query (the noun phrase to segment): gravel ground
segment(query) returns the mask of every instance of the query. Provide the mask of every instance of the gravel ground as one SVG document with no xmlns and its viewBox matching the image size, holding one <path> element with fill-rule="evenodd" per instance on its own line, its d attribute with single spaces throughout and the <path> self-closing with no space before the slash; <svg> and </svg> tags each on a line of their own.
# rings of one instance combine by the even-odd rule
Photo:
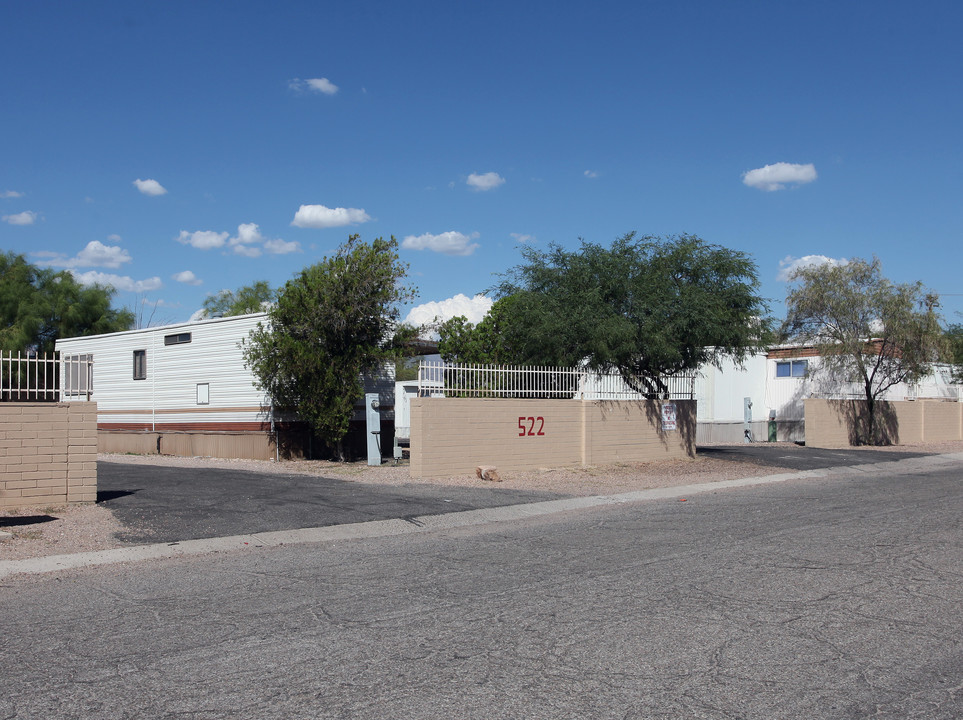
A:
<svg viewBox="0 0 963 720">
<path fill-rule="evenodd" d="M 691 460 L 617 464 L 501 474 L 505 488 L 547 491 L 574 496 L 601 495 L 757 476 L 778 473 L 780 468 L 744 460 L 730 460 L 698 456 Z M 0 561 L 107 549 L 124 546 L 114 535 L 125 529 L 105 506 L 89 505 L 31 508 L 0 512 Z M 231 468 L 266 473 L 302 474 L 334 478 L 351 482 L 396 486 L 427 484 L 450 486 L 470 486 L 484 482 L 473 476 L 466 476 L 412 481 L 405 465 L 372 467 L 359 463 L 341 464 L 323 461 L 266 461 L 101 454 L 99 459 L 125 463 L 189 467 Z M 911 451 L 941 453 L 963 451 L 963 442 L 919 446 L 900 446 L 873 450 Z M 800 451 L 799 447 L 790 443 L 779 443 L 789 452 Z"/>
</svg>

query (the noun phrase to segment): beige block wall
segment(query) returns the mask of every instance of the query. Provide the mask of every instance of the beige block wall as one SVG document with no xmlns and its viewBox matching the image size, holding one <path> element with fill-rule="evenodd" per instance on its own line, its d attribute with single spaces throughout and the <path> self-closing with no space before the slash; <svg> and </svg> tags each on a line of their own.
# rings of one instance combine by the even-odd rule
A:
<svg viewBox="0 0 963 720">
<path fill-rule="evenodd" d="M 963 440 L 963 403 L 924 401 L 920 403 L 923 408 L 923 425 L 927 442 L 943 442 Z"/>
<path fill-rule="evenodd" d="M 877 406 L 878 422 L 883 430 L 886 441 L 892 444 L 916 444 L 924 442 L 942 442 L 963 439 L 963 404 L 927 400 L 911 401 L 881 402 Z M 865 402 L 852 400 L 833 400 L 805 399 L 806 446 L 822 448 L 846 448 L 856 443 L 852 425 L 855 419 L 865 412 Z"/>
<path fill-rule="evenodd" d="M 8 508 L 96 501 L 97 465 L 96 402 L 78 403 L 0 403 L 0 508 Z"/>
<path fill-rule="evenodd" d="M 885 439 L 893 445 L 908 444 L 917 444 L 925 441 L 923 417 L 924 403 L 920 402 L 894 401 L 896 402 L 882 402 L 877 404 L 877 420 L 887 431 Z"/>
<path fill-rule="evenodd" d="M 657 403 L 579 402 L 572 400 L 545 400 L 414 398 L 411 402 L 411 477 L 418 478 L 472 474 L 479 465 L 494 465 L 504 472 L 620 461 L 635 461 L 691 455 L 694 450 L 695 428 L 695 402 L 676 403 L 680 427 L 686 427 L 685 437 L 681 431 L 661 432 L 661 409 Z"/>
<path fill-rule="evenodd" d="M 532 469 L 580 464 L 582 444 L 582 405 L 574 401 L 436 398 L 412 398 L 411 403 L 411 420 L 410 475 L 415 478 L 473 474 L 478 465 L 494 465 L 502 469 Z"/>
<path fill-rule="evenodd" d="M 585 403 L 585 429 L 584 464 L 598 464 L 618 462 L 644 462 L 661 459 L 693 457 L 695 450 L 696 424 L 696 401 L 671 401 L 675 407 L 676 430 L 662 430 L 662 401 L 645 401 L 605 401 Z"/>
</svg>

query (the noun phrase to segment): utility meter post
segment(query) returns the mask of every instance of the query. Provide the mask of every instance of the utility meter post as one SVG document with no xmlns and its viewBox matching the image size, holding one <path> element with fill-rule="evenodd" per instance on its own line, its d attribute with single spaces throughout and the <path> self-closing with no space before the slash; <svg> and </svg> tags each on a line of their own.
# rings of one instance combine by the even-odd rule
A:
<svg viewBox="0 0 963 720">
<path fill-rule="evenodd" d="M 746 443 L 750 443 L 754 441 L 751 430 L 752 416 L 752 401 L 750 397 L 744 397 L 744 439 Z"/>
<path fill-rule="evenodd" d="M 367 393 L 365 396 L 365 401 L 367 440 L 367 464 L 370 466 L 377 466 L 381 465 L 381 439 L 380 434 L 381 430 L 379 409 L 380 405 L 378 393 Z"/>
</svg>

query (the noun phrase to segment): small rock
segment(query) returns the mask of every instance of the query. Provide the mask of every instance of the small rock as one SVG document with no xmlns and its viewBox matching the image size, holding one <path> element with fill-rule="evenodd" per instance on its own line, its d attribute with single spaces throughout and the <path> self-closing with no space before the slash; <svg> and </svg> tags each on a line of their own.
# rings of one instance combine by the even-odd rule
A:
<svg viewBox="0 0 963 720">
<path fill-rule="evenodd" d="M 476 475 L 483 480 L 493 482 L 500 482 L 502 481 L 495 466 L 480 466 L 476 468 Z"/>
</svg>

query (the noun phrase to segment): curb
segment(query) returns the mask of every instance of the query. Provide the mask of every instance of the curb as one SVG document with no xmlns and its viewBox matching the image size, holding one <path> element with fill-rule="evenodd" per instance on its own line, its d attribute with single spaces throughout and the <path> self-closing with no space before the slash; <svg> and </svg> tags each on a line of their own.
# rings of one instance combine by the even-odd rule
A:
<svg viewBox="0 0 963 720">
<path fill-rule="evenodd" d="M 18 575 L 35 575 L 61 571 L 160 559 L 167 559 L 269 547 L 408 535 L 458 528 L 521 520 L 592 508 L 690 496 L 725 489 L 746 487 L 833 475 L 876 474 L 885 471 L 898 474 L 922 472 L 963 463 L 963 452 L 886 462 L 828 468 L 629 492 L 620 494 L 570 498 L 401 519 L 396 519 L 182 541 L 0 562 L 0 580 Z"/>
</svg>

